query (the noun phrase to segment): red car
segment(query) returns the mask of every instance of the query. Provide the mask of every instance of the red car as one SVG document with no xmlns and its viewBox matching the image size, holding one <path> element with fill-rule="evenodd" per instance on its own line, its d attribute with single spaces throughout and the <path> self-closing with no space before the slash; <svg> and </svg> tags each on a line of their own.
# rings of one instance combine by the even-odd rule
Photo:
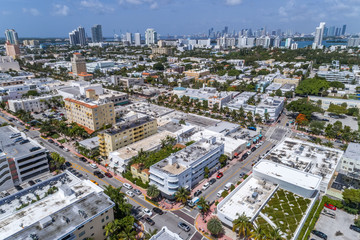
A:
<svg viewBox="0 0 360 240">
<path fill-rule="evenodd" d="M 106 172 L 105 175 L 106 177 L 111 178 L 112 178 L 112 175 L 108 172 Z"/>
<path fill-rule="evenodd" d="M 222 177 L 223 177 L 223 173 L 220 172 L 218 173 L 216 178 L 219 179 Z"/>
<path fill-rule="evenodd" d="M 336 210 L 336 207 L 334 205 L 325 203 L 324 206 L 327 208 L 334 210 Z"/>
</svg>

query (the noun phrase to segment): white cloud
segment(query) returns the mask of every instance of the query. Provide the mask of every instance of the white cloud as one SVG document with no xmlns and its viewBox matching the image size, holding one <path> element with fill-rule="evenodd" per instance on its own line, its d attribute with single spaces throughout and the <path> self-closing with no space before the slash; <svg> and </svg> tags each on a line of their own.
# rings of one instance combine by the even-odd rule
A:
<svg viewBox="0 0 360 240">
<path fill-rule="evenodd" d="M 101 1 L 97 0 L 82 0 L 80 3 L 81 6 L 85 8 L 87 8 L 98 13 L 102 13 L 100 14 L 112 12 L 114 11 L 114 8 L 108 5 L 103 4 Z"/>
<path fill-rule="evenodd" d="M 12 12 L 11 11 L 3 10 L 1 12 L 0 10 L 0 15 L 3 15 L 4 16 L 12 14 Z"/>
<path fill-rule="evenodd" d="M 242 3 L 244 1 L 242 0 L 227 0 L 224 2 L 228 5 L 238 5 Z"/>
<path fill-rule="evenodd" d="M 132 5 L 138 5 L 136 6 L 144 5 L 148 6 L 151 9 L 156 9 L 160 6 L 159 5 L 157 0 L 120 0 L 118 1 L 120 5 L 127 5 L 125 4 Z"/>
<path fill-rule="evenodd" d="M 24 8 L 21 10 L 25 13 L 28 13 L 32 15 L 32 16 L 36 16 L 40 15 L 40 13 L 38 9 L 34 8 Z"/>
<path fill-rule="evenodd" d="M 65 5 L 56 4 L 55 6 L 54 4 L 54 9 L 53 14 L 55 15 L 64 16 L 68 16 L 70 11 L 69 7 Z"/>
<path fill-rule="evenodd" d="M 153 2 L 150 6 L 150 9 L 154 9 L 158 8 L 158 3 L 157 2 Z"/>
</svg>

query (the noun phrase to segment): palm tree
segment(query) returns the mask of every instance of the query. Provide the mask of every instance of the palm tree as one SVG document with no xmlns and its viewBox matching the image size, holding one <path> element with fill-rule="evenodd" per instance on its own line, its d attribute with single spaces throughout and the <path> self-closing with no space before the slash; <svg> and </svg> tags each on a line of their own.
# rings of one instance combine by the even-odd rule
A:
<svg viewBox="0 0 360 240">
<path fill-rule="evenodd" d="M 184 205 L 189 198 L 189 195 L 190 193 L 186 188 L 182 187 L 181 188 L 180 187 L 176 193 L 175 192 L 175 197 L 176 201 L 181 202 L 182 202 Z"/>
<path fill-rule="evenodd" d="M 260 227 L 262 226 L 257 226 L 259 227 L 256 227 L 252 233 L 252 235 L 250 237 L 254 240 L 265 240 L 266 238 L 266 236 L 262 228 Z"/>
<path fill-rule="evenodd" d="M 135 240 L 137 234 L 132 225 L 128 225 L 123 229 L 124 230 L 120 232 L 119 237 L 120 239 L 127 240 Z"/>
<path fill-rule="evenodd" d="M 264 117 L 266 122 L 269 120 L 270 116 L 271 115 L 267 112 L 265 112 Z"/>
<path fill-rule="evenodd" d="M 151 198 L 156 198 L 160 195 L 160 191 L 159 191 L 157 186 L 152 184 L 153 185 L 150 185 L 147 189 L 147 195 Z"/>
<path fill-rule="evenodd" d="M 122 226 L 122 224 L 119 219 L 115 219 L 114 221 L 108 223 L 105 227 L 106 236 L 110 238 L 111 239 L 118 239 L 118 233 Z"/>
<path fill-rule="evenodd" d="M 217 217 L 213 217 L 208 221 L 207 226 L 207 228 L 210 232 L 211 234 L 216 236 L 223 232 L 224 230 L 222 224 L 218 218 Z"/>
<path fill-rule="evenodd" d="M 250 218 L 245 215 L 245 213 L 242 214 L 237 216 L 239 217 L 233 221 L 233 226 L 232 231 L 238 231 L 239 235 L 242 236 L 247 236 L 251 231 L 252 225 L 250 221 Z"/>
<path fill-rule="evenodd" d="M 284 239 L 281 234 L 281 232 L 279 228 L 273 228 L 271 232 L 270 231 L 267 237 L 267 239 L 272 240 L 282 240 Z"/>
<path fill-rule="evenodd" d="M 158 231 L 158 229 L 153 229 L 155 230 L 149 229 L 150 230 L 146 233 L 145 234 L 145 240 L 148 240 L 152 238 L 150 237 L 153 237 Z"/>
<path fill-rule="evenodd" d="M 197 204 L 198 206 L 201 210 L 202 215 L 204 216 L 205 212 L 206 214 L 210 209 L 210 207 L 208 203 L 203 196 L 201 196 Z"/>
</svg>

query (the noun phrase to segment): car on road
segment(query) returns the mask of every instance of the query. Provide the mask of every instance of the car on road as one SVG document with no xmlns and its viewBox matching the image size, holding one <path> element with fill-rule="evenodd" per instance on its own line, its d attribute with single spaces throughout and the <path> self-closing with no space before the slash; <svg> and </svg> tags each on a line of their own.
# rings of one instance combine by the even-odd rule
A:
<svg viewBox="0 0 360 240">
<path fill-rule="evenodd" d="M 34 147 L 28 150 L 31 152 L 33 152 L 41 149 L 41 147 Z"/>
<path fill-rule="evenodd" d="M 35 182 L 38 183 L 42 182 L 42 180 L 40 179 L 36 179 Z"/>
<path fill-rule="evenodd" d="M 52 139 L 48 139 L 49 144 L 50 143 L 54 143 L 54 142 Z"/>
<path fill-rule="evenodd" d="M 335 211 L 336 209 L 336 207 L 335 206 L 331 204 L 325 203 L 324 205 L 325 207 Z"/>
<path fill-rule="evenodd" d="M 105 175 L 106 177 L 110 178 L 114 177 L 108 172 L 106 172 Z"/>
<path fill-rule="evenodd" d="M 146 217 L 144 218 L 147 223 L 152 226 L 156 223 L 149 217 Z"/>
<path fill-rule="evenodd" d="M 94 171 L 93 174 L 99 178 L 104 178 L 105 176 L 99 171 Z"/>
<path fill-rule="evenodd" d="M 126 190 L 126 195 L 128 195 L 130 197 L 134 197 L 135 195 L 132 191 L 128 190 L 127 192 Z"/>
<path fill-rule="evenodd" d="M 123 186 L 128 189 L 131 190 L 133 188 L 130 184 L 126 183 L 124 183 Z"/>
<path fill-rule="evenodd" d="M 316 230 L 312 230 L 312 232 L 311 233 L 318 237 L 323 238 L 321 239 L 327 240 L 327 235 L 320 231 Z"/>
<path fill-rule="evenodd" d="M 241 177 L 239 178 L 243 178 L 245 175 L 245 174 L 243 171 L 242 174 L 241 172 L 239 176 Z"/>
<path fill-rule="evenodd" d="M 249 155 L 248 153 L 244 153 L 241 158 L 241 160 L 245 160 Z"/>
<path fill-rule="evenodd" d="M 144 208 L 143 211 L 143 213 L 149 216 L 152 216 L 153 214 L 151 210 L 147 208 Z"/>
<path fill-rule="evenodd" d="M 251 151 L 254 152 L 257 148 L 255 146 L 251 148 Z"/>
<path fill-rule="evenodd" d="M 100 185 L 94 180 L 90 180 L 91 182 L 97 185 Z"/>
<path fill-rule="evenodd" d="M 350 225 L 350 229 L 351 229 L 359 233 L 360 233 L 360 227 L 359 227 L 355 225 Z"/>
<path fill-rule="evenodd" d="M 203 190 L 205 190 L 210 187 L 210 183 L 208 182 L 206 182 L 202 187 Z"/>
<path fill-rule="evenodd" d="M 132 191 L 138 195 L 141 195 L 142 193 L 140 190 L 136 189 L 135 189 Z"/>
<path fill-rule="evenodd" d="M 29 132 L 29 130 L 28 129 L 24 129 L 23 132 Z"/>
<path fill-rule="evenodd" d="M 90 166 L 91 167 L 94 169 L 97 169 L 98 167 L 95 163 L 91 163 Z"/>
<path fill-rule="evenodd" d="M 217 179 L 213 178 L 209 180 L 209 182 L 212 186 L 216 181 L 216 180 Z"/>
<path fill-rule="evenodd" d="M 186 224 L 182 222 L 179 222 L 178 225 L 178 227 L 186 232 L 189 232 L 190 231 L 190 227 Z"/>
<path fill-rule="evenodd" d="M 197 190 L 194 194 L 195 197 L 197 197 L 202 194 L 202 191 L 201 190 Z"/>
<path fill-rule="evenodd" d="M 16 190 L 20 191 L 24 189 L 19 185 L 18 185 L 14 187 L 16 188 Z"/>
<path fill-rule="evenodd" d="M 71 151 L 69 149 L 64 147 L 64 149 L 63 150 L 67 152 Z"/>
<path fill-rule="evenodd" d="M 218 173 L 216 178 L 219 179 L 223 177 L 223 173 L 221 172 Z"/>
<path fill-rule="evenodd" d="M 31 180 L 28 182 L 30 186 L 32 186 L 36 184 L 33 180 Z"/>
<path fill-rule="evenodd" d="M 73 165 L 71 163 L 66 161 L 65 164 L 66 167 L 71 167 Z"/>
<path fill-rule="evenodd" d="M 60 145 L 56 142 L 54 142 L 55 147 L 56 146 L 58 146 Z"/>
<path fill-rule="evenodd" d="M 159 208 L 155 207 L 153 208 L 153 212 L 157 213 L 159 215 L 163 215 L 164 212 Z"/>
<path fill-rule="evenodd" d="M 64 150 L 65 147 L 61 145 L 58 147 Z"/>
<path fill-rule="evenodd" d="M 79 160 L 83 162 L 87 162 L 87 159 L 84 157 L 80 157 Z"/>
</svg>

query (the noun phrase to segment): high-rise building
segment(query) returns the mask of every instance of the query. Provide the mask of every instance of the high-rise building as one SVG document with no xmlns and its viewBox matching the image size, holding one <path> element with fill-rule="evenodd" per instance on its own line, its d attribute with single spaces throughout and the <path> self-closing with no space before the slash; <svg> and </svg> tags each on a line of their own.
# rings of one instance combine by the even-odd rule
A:
<svg viewBox="0 0 360 240">
<path fill-rule="evenodd" d="M 81 46 L 85 46 L 86 44 L 86 36 L 85 29 L 83 27 L 79 26 L 78 28 L 79 36 L 79 43 Z"/>
<path fill-rule="evenodd" d="M 292 43 L 292 38 L 287 38 L 285 42 L 285 48 L 290 48 Z"/>
<path fill-rule="evenodd" d="M 327 36 L 335 36 L 335 26 L 331 26 L 328 28 L 328 32 Z"/>
<path fill-rule="evenodd" d="M 335 36 L 340 36 L 341 32 L 341 28 L 337 27 L 335 31 Z"/>
<path fill-rule="evenodd" d="M 91 29 L 92 35 L 92 42 L 94 43 L 103 42 L 102 27 L 101 25 L 97 24 L 98 25 L 94 25 Z"/>
<path fill-rule="evenodd" d="M 6 41 L 7 41 L 11 44 L 17 44 L 15 45 L 19 44 L 18 36 L 17 32 L 13 29 L 7 29 L 5 32 Z"/>
<path fill-rule="evenodd" d="M 141 44 L 141 34 L 139 33 L 135 33 L 134 36 L 135 46 L 140 46 Z"/>
<path fill-rule="evenodd" d="M 85 57 L 84 57 L 79 53 L 74 53 L 72 58 L 71 59 L 72 68 L 72 72 L 74 75 L 78 75 L 82 73 L 87 73 Z"/>
<path fill-rule="evenodd" d="M 127 32 L 125 36 L 125 41 L 129 42 L 131 45 L 132 41 L 132 33 L 128 32 Z"/>
<path fill-rule="evenodd" d="M 8 41 L 5 43 L 6 55 L 11 57 L 15 59 L 16 58 L 20 56 L 20 49 L 18 44 L 12 44 Z"/>
<path fill-rule="evenodd" d="M 281 39 L 278 35 L 274 40 L 274 46 L 275 48 L 279 48 L 281 43 Z"/>
<path fill-rule="evenodd" d="M 322 48 L 323 44 L 322 46 L 323 35 L 326 22 L 325 24 L 325 22 L 321 22 L 318 28 L 317 26 L 316 28 L 314 42 L 313 41 L 312 47 L 313 49 Z"/>
<path fill-rule="evenodd" d="M 224 34 L 228 34 L 228 26 L 225 26 L 224 30 L 223 31 Z"/>
<path fill-rule="evenodd" d="M 347 25 L 345 25 L 347 24 L 343 25 L 341 35 L 343 35 L 344 36 L 346 32 L 346 29 Z"/>
<path fill-rule="evenodd" d="M 152 28 L 148 28 L 145 32 L 145 43 L 148 45 L 156 44 L 158 39 L 157 32 Z"/>
<path fill-rule="evenodd" d="M 324 32 L 323 36 L 326 37 L 328 36 L 328 33 L 329 29 L 330 28 L 326 27 L 324 28 Z"/>
</svg>

